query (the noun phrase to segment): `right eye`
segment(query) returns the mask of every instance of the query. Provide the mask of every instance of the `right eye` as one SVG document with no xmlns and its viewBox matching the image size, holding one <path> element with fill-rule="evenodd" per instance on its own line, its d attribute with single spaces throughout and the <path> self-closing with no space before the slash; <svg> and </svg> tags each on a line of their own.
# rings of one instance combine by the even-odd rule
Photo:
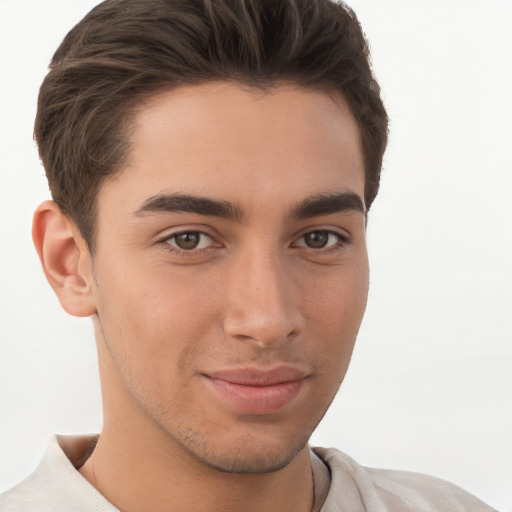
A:
<svg viewBox="0 0 512 512">
<path fill-rule="evenodd" d="M 200 231 L 185 231 L 173 234 L 165 239 L 164 243 L 169 245 L 174 249 L 180 251 L 189 251 L 206 249 L 212 245 L 213 241 L 209 235 Z"/>
</svg>

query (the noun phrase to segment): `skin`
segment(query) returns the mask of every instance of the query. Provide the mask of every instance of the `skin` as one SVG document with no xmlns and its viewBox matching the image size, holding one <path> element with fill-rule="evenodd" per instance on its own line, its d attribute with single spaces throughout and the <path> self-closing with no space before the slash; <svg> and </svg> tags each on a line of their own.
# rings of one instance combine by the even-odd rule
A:
<svg viewBox="0 0 512 512">
<path fill-rule="evenodd" d="M 75 227 L 52 202 L 42 203 L 34 217 L 34 239 L 46 273 L 64 308 L 73 315 L 93 317 L 98 349 L 104 408 L 104 425 L 96 450 L 79 472 L 122 511 L 204 510 L 307 511 L 313 506 L 313 487 L 307 441 L 334 397 L 346 373 L 367 300 L 368 268 L 365 232 L 363 156 L 357 124 L 341 94 L 283 84 L 264 92 L 228 83 L 211 83 L 199 86 L 186 86 L 157 96 L 136 114 L 127 167 L 117 176 L 104 182 L 98 195 L 97 240 L 93 259 Z M 301 374 L 296 391 L 272 409 L 273 400 L 250 402 L 226 400 L 210 375 L 230 369 L 274 370 L 286 366 Z M 176 210 L 172 199 L 177 193 L 230 204 L 230 215 Z M 341 206 L 297 212 L 298 205 L 334 194 L 358 196 L 363 208 Z"/>
</svg>

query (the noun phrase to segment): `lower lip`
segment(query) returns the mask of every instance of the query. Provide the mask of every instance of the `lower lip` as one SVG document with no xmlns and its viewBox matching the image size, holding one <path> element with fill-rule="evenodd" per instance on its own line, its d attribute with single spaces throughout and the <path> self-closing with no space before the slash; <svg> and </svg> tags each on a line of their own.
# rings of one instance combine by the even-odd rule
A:
<svg viewBox="0 0 512 512">
<path fill-rule="evenodd" d="M 252 386 L 233 383 L 218 379 L 206 377 L 206 381 L 216 394 L 224 401 L 239 411 L 244 413 L 255 414 L 267 414 L 281 410 L 295 399 L 299 393 L 303 384 L 303 380 L 297 380 L 285 382 L 267 386 Z"/>
</svg>

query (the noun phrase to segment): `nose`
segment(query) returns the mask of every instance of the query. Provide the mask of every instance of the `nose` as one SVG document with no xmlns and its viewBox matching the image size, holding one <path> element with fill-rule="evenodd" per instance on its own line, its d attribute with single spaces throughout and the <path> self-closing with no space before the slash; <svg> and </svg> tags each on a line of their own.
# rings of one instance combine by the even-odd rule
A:
<svg viewBox="0 0 512 512">
<path fill-rule="evenodd" d="M 245 257 L 240 257 L 231 268 L 229 279 L 227 307 L 224 318 L 224 330 L 230 337 L 252 343 L 262 348 L 273 347 L 297 337 L 302 332 L 304 325 L 304 319 L 299 307 L 300 301 L 300 295 L 294 285 L 292 271 L 278 255 L 269 251 L 260 250 L 252 252 Z"/>
</svg>

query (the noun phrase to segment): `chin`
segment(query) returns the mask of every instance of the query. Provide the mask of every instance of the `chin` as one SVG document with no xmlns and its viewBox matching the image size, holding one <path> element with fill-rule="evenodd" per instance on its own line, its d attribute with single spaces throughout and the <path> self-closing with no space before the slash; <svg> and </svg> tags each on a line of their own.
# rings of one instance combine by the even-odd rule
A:
<svg viewBox="0 0 512 512">
<path fill-rule="evenodd" d="M 262 474 L 275 472 L 287 467 L 307 445 L 309 440 L 310 434 L 293 439 L 277 439 L 273 436 L 231 436 L 227 433 L 220 442 L 200 442 L 195 435 L 190 435 L 182 446 L 191 456 L 204 465 L 223 473 L 250 474 Z"/>
<path fill-rule="evenodd" d="M 202 453 L 199 457 L 202 463 L 213 469 L 223 473 L 250 474 L 263 474 L 276 472 L 288 466 L 307 444 L 307 441 L 300 446 L 286 452 L 272 451 L 268 451 L 264 446 L 251 452 L 244 450 L 240 450 L 227 454 L 221 454 L 210 452 Z"/>
</svg>

